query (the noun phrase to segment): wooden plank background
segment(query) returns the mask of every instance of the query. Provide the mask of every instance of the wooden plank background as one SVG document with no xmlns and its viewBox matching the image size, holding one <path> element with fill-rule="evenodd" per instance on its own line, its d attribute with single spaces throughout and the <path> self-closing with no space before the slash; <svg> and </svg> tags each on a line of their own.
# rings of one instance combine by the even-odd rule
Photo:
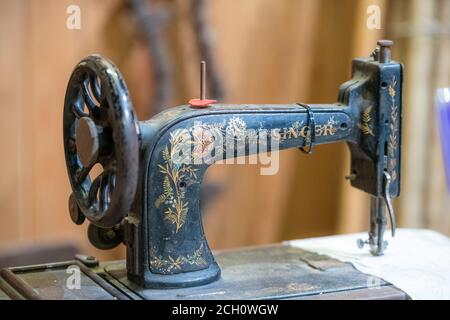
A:
<svg viewBox="0 0 450 320">
<path fill-rule="evenodd" d="M 146 48 L 136 36 L 137 32 L 121 0 L 88 1 L 44 0 L 2 0 L 0 4 L 0 107 L 3 115 L 0 119 L 0 148 L 1 152 L 0 181 L 0 244 L 22 241 L 37 242 L 47 240 L 71 239 L 88 252 L 103 258 L 119 257 L 124 253 L 122 249 L 104 253 L 93 249 L 85 238 L 86 225 L 79 227 L 70 222 L 66 204 L 70 190 L 66 175 L 62 142 L 62 110 L 66 84 L 72 69 L 81 58 L 91 53 L 101 53 L 111 58 L 120 68 L 130 89 L 133 101 L 140 119 L 145 119 L 153 112 L 147 108 L 152 95 L 151 62 Z M 301 102 L 322 103 L 335 102 L 340 84 L 350 77 L 351 57 L 369 55 L 378 39 L 384 36 L 388 4 L 384 0 L 370 1 L 295 0 L 289 1 L 259 0 L 234 1 L 208 0 L 208 19 L 215 36 L 215 51 L 227 92 L 226 103 L 286 103 Z M 213 249 L 267 243 L 287 239 L 366 230 L 368 210 L 367 195 L 351 188 L 344 178 L 349 167 L 349 155 L 345 144 L 320 146 L 312 156 L 306 156 L 293 149 L 280 154 L 280 172 L 273 176 L 260 176 L 258 165 L 213 166 L 207 173 L 207 180 L 220 185 L 223 190 L 218 198 L 205 213 L 206 232 Z M 174 71 L 175 91 L 171 104 L 178 105 L 198 95 L 198 57 L 190 24 L 189 0 L 169 0 L 159 3 L 169 7 L 172 14 L 165 34 Z M 366 26 L 368 4 L 380 4 L 383 16 L 381 30 L 368 30 Z M 68 30 L 65 26 L 67 17 L 66 9 L 72 3 L 81 7 L 81 30 Z M 408 225 L 408 218 L 402 218 L 404 225 Z"/>
</svg>

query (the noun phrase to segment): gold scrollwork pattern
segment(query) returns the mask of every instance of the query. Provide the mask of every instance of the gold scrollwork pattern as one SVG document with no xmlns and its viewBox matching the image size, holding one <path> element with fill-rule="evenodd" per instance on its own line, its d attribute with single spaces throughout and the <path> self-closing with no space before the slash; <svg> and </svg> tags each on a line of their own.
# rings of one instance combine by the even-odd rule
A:
<svg viewBox="0 0 450 320">
<path fill-rule="evenodd" d="M 374 136 L 373 130 L 371 124 L 372 118 L 371 114 L 373 107 L 374 106 L 370 105 L 368 107 L 363 110 L 361 117 L 361 122 L 357 124 L 358 127 L 364 135 L 369 135 Z"/>
<path fill-rule="evenodd" d="M 215 153 L 222 154 L 227 145 L 214 143 L 217 136 L 230 136 L 237 141 L 246 138 L 247 125 L 243 119 L 237 116 L 233 116 L 227 121 L 207 124 L 203 123 L 195 123 L 191 128 L 176 129 L 170 133 L 169 141 L 162 151 L 163 163 L 158 165 L 159 171 L 163 175 L 162 192 L 155 201 L 154 205 L 157 209 L 163 207 L 164 220 L 174 226 L 174 232 L 178 233 L 186 222 L 190 203 L 186 200 L 186 186 L 181 185 L 189 181 L 190 184 L 199 182 L 197 175 L 198 168 L 194 166 L 206 156 L 211 156 L 211 149 L 215 148 Z M 183 265 L 194 265 L 200 267 L 207 266 L 207 262 L 204 256 L 204 248 L 203 244 L 191 254 L 174 257 L 170 255 L 164 256 L 158 255 L 153 247 L 150 251 L 150 263 L 152 267 L 157 269 L 164 273 L 169 273 L 183 269 Z M 310 136 L 308 127 L 301 122 L 296 121 L 289 127 L 272 130 L 272 138 L 277 139 L 281 142 L 288 139 Z M 332 115 L 325 124 L 317 125 L 315 129 L 316 136 L 322 136 L 333 135 L 338 131 L 336 127 L 337 122 Z M 191 153 L 187 153 L 188 159 L 175 159 L 186 146 L 190 147 Z M 241 148 L 246 146 L 242 143 Z"/>
<path fill-rule="evenodd" d="M 390 134 L 388 144 L 388 156 L 390 157 L 389 164 L 389 170 L 391 174 L 392 181 L 396 180 L 398 176 L 396 168 L 397 168 L 397 159 L 395 156 L 398 146 L 399 121 L 399 111 L 398 106 L 395 99 L 396 93 L 395 89 L 396 83 L 395 75 L 390 81 L 389 90 L 389 94 L 391 98 L 391 110 L 390 119 L 391 117 L 390 126 Z"/>
<path fill-rule="evenodd" d="M 173 158 L 176 151 L 183 140 L 182 131 L 172 132 L 169 142 L 170 146 L 166 146 L 163 151 L 164 165 L 159 164 L 159 170 L 164 175 L 163 186 L 163 193 L 156 199 L 155 204 L 156 208 L 159 208 L 163 203 L 166 207 L 164 219 L 175 225 L 176 231 L 177 233 L 185 222 L 188 209 L 188 202 L 184 200 L 184 196 L 185 190 L 180 186 L 180 182 L 187 176 L 195 179 L 197 169 L 182 163 L 174 163 Z"/>
<path fill-rule="evenodd" d="M 170 255 L 165 258 L 159 255 L 158 256 L 152 247 L 151 253 L 151 257 L 152 257 L 150 262 L 152 267 L 156 268 L 164 273 L 170 273 L 178 270 L 182 270 L 183 265 L 193 265 L 201 267 L 207 267 L 207 261 L 204 257 L 204 246 L 202 242 L 198 249 L 197 249 L 190 255 L 173 257 Z"/>
<path fill-rule="evenodd" d="M 246 135 L 247 125 L 242 118 L 235 116 L 224 122 L 207 124 L 203 123 L 196 123 L 188 129 L 178 129 L 171 132 L 168 145 L 164 147 L 162 155 L 164 163 L 158 165 L 160 172 L 164 175 L 162 188 L 163 192 L 156 200 L 154 204 L 156 208 L 165 207 L 164 214 L 164 219 L 175 226 L 175 233 L 178 233 L 184 224 L 188 213 L 189 203 L 185 198 L 185 188 L 181 187 L 182 183 L 187 180 L 197 184 L 197 168 L 191 164 L 199 163 L 204 157 L 211 154 L 211 149 L 215 148 L 216 153 L 220 153 L 224 151 L 223 146 L 214 144 L 215 138 L 218 134 L 222 136 L 230 135 L 235 139 L 245 139 Z M 282 142 L 286 140 L 302 137 L 310 140 L 310 130 L 308 126 L 303 125 L 303 121 L 295 121 L 289 128 L 281 128 L 272 130 L 272 138 L 276 139 Z M 325 124 L 319 124 L 315 126 L 315 136 L 332 136 L 338 131 L 336 127 L 337 122 L 332 115 Z M 178 159 L 178 161 L 174 161 L 174 157 L 180 156 L 180 149 L 187 146 L 192 147 L 192 152 L 189 159 Z M 240 144 L 241 147 L 245 146 Z"/>
<path fill-rule="evenodd" d="M 186 189 L 182 186 L 188 181 L 197 182 L 197 173 L 198 169 L 189 163 L 196 163 L 207 152 L 214 146 L 214 130 L 221 131 L 224 125 L 219 123 L 213 124 L 199 124 L 195 125 L 189 129 L 178 129 L 170 133 L 169 143 L 163 150 L 163 155 L 164 165 L 159 164 L 159 171 L 164 175 L 163 182 L 163 193 L 155 200 L 155 207 L 158 208 L 165 205 L 164 219 L 175 226 L 175 233 L 178 233 L 181 228 L 185 223 L 188 212 L 188 207 L 189 203 L 185 198 Z M 178 159 L 178 161 L 174 161 L 175 157 L 180 155 L 181 148 L 186 147 L 186 145 L 194 147 L 190 159 Z"/>
</svg>

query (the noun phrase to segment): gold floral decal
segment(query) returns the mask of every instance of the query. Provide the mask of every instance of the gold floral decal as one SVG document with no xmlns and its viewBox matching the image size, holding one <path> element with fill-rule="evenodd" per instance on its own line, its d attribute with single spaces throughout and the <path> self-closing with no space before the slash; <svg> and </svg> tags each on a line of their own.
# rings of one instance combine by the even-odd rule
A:
<svg viewBox="0 0 450 320">
<path fill-rule="evenodd" d="M 247 126 L 243 119 L 239 117 L 232 117 L 226 122 L 206 124 L 201 123 L 195 124 L 188 129 L 178 129 L 171 132 L 169 142 L 164 148 L 162 153 L 163 163 L 158 165 L 160 173 L 163 174 L 163 191 L 154 203 L 156 208 L 164 207 L 164 220 L 175 226 L 175 233 L 178 233 L 185 223 L 189 208 L 189 202 L 185 200 L 186 188 L 181 186 L 181 182 L 192 181 L 197 184 L 197 168 L 192 164 L 210 154 L 212 147 L 220 154 L 225 146 L 214 144 L 214 135 L 231 135 L 236 141 L 245 137 Z M 203 243 L 199 248 L 192 253 L 185 256 L 174 257 L 170 255 L 164 257 L 157 255 L 153 248 L 150 253 L 151 258 L 150 262 L 152 266 L 166 273 L 183 269 L 183 265 L 207 266 L 207 262 L 203 256 L 204 252 Z M 307 137 L 308 127 L 297 121 L 285 132 L 278 132 L 277 138 L 283 140 L 300 136 Z M 335 126 L 337 122 L 334 117 L 330 117 L 325 125 L 316 125 L 316 136 L 334 135 L 338 130 Z M 187 142 L 192 148 L 191 158 L 184 161 L 174 161 Z"/>
<path fill-rule="evenodd" d="M 397 164 L 397 160 L 395 156 L 396 151 L 398 147 L 398 141 L 399 121 L 398 117 L 399 115 L 398 111 L 398 107 L 395 102 L 396 91 L 395 90 L 396 80 L 394 76 L 390 82 L 389 89 L 389 94 L 391 98 L 391 113 L 390 134 L 388 144 L 388 156 L 390 157 L 389 164 L 389 168 L 391 173 L 391 177 L 393 181 L 397 179 L 397 174 L 396 170 Z"/>
<path fill-rule="evenodd" d="M 374 136 L 374 134 L 371 126 L 370 123 L 372 119 L 371 114 L 373 107 L 372 105 L 369 105 L 363 112 L 361 117 L 362 123 L 358 123 L 357 125 L 364 135 L 370 135 Z"/>
<path fill-rule="evenodd" d="M 193 146 L 192 155 L 192 162 L 195 164 L 201 162 L 211 156 L 211 152 L 214 148 L 216 153 L 222 154 L 223 150 L 223 145 L 218 144 L 214 144 L 216 136 L 223 136 L 225 122 L 220 123 L 216 123 L 206 124 L 200 123 L 196 124 L 192 127 L 189 130 L 193 138 L 191 142 Z"/>
<path fill-rule="evenodd" d="M 168 221 L 175 226 L 175 233 L 178 233 L 181 228 L 185 223 L 188 212 L 189 201 L 185 201 L 185 188 L 181 186 L 181 182 L 190 179 L 196 182 L 198 169 L 188 163 L 194 163 L 212 149 L 214 143 L 212 134 L 213 130 L 222 130 L 224 124 L 218 123 L 208 125 L 202 124 L 197 124 L 189 129 L 178 129 L 170 133 L 169 144 L 164 147 L 163 154 L 164 165 L 159 165 L 159 171 L 164 175 L 163 184 L 163 193 L 155 200 L 155 207 L 158 208 L 162 205 L 166 206 L 164 213 L 164 219 Z M 174 162 L 174 158 L 180 154 L 181 148 L 185 147 L 187 143 L 193 146 L 192 158 Z"/>
<path fill-rule="evenodd" d="M 151 257 L 152 255 L 151 263 L 152 267 L 154 267 L 166 273 L 169 273 L 175 270 L 182 270 L 182 266 L 186 264 L 188 265 L 205 266 L 207 265 L 207 261 L 204 257 L 204 249 L 202 242 L 198 249 L 194 251 L 191 255 L 179 256 L 175 258 L 169 255 L 166 260 L 160 256 L 157 256 L 152 248 Z"/>
<path fill-rule="evenodd" d="M 189 208 L 189 203 L 185 198 L 186 188 L 181 185 L 188 180 L 197 182 L 197 168 L 194 166 L 211 153 L 212 148 L 215 148 L 217 154 L 222 154 L 223 149 L 223 145 L 215 145 L 214 140 L 214 136 L 218 135 L 223 136 L 225 135 L 230 136 L 237 140 L 245 139 L 246 135 L 247 126 L 244 120 L 239 117 L 233 116 L 226 122 L 206 124 L 202 123 L 196 123 L 191 127 L 187 129 L 179 129 L 175 130 L 170 133 L 169 143 L 165 146 L 162 153 L 163 163 L 158 165 L 160 173 L 164 174 L 163 181 L 163 191 L 155 201 L 154 205 L 157 209 L 164 205 L 164 219 L 175 226 L 175 233 L 178 233 L 185 223 Z M 277 133 L 275 138 L 282 141 L 293 138 L 302 137 L 310 139 L 309 127 L 297 121 L 293 123 L 291 128 L 282 129 Z M 334 135 L 337 131 L 336 125 L 337 121 L 331 116 L 324 125 L 315 125 L 316 136 L 321 136 Z M 174 161 L 175 157 L 180 157 L 180 151 L 187 146 L 192 147 L 192 152 L 189 159 L 178 159 L 178 161 Z"/>
<path fill-rule="evenodd" d="M 225 130 L 227 134 L 237 139 L 245 137 L 245 133 L 247 129 L 247 125 L 246 124 L 241 118 L 237 117 L 232 117 L 228 122 Z"/>
<path fill-rule="evenodd" d="M 187 132 L 182 130 L 173 131 L 169 140 L 170 147 L 166 145 L 163 152 L 164 165 L 158 165 L 161 173 L 164 174 L 163 187 L 163 193 L 156 199 L 155 204 L 156 208 L 159 208 L 162 204 L 166 205 L 165 215 L 164 219 L 170 221 L 173 225 L 174 223 L 177 233 L 185 222 L 188 209 L 188 202 L 184 200 L 185 196 L 185 189 L 180 187 L 180 182 L 184 180 L 187 177 L 197 179 L 196 173 L 197 169 L 187 165 L 184 163 L 174 163 L 173 159 L 180 147 L 187 137 Z"/>
</svg>

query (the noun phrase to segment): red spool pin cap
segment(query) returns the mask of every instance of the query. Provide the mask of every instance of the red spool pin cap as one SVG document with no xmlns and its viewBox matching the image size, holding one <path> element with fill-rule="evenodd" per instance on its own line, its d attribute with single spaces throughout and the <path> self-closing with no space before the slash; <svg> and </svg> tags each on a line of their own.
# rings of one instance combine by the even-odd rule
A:
<svg viewBox="0 0 450 320">
<path fill-rule="evenodd" d="M 209 106 L 209 105 L 217 102 L 217 100 L 206 99 L 206 63 L 205 61 L 201 61 L 200 66 L 200 98 L 193 99 L 189 100 L 189 103 L 191 107 L 200 108 L 205 108 Z"/>
<path fill-rule="evenodd" d="M 189 102 L 190 106 L 198 108 L 204 108 L 209 106 L 209 105 L 217 102 L 217 100 L 207 99 L 200 99 L 196 98 L 189 100 Z"/>
</svg>

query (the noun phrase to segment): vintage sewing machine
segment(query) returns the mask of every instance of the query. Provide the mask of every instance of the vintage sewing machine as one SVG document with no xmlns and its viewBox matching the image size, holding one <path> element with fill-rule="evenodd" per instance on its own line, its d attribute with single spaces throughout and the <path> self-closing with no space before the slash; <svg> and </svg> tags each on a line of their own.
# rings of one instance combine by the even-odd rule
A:
<svg viewBox="0 0 450 320">
<path fill-rule="evenodd" d="M 0 288 L 10 297 L 40 298 L 157 299 L 296 298 L 313 297 L 319 294 L 337 294 L 346 290 L 367 289 L 369 276 L 361 273 L 348 264 L 296 248 L 281 245 L 212 253 L 204 234 L 201 214 L 203 177 L 210 164 L 239 156 L 278 149 L 299 148 L 308 154 L 314 145 L 346 141 L 351 151 L 351 170 L 348 178 L 351 185 L 368 193 L 371 198 L 369 238 L 358 242 L 361 248 L 367 243 L 372 255 L 383 255 L 387 244 L 383 237 L 387 222 L 385 208 L 387 209 L 393 236 L 395 231 L 395 219 L 390 199 L 400 194 L 400 172 L 402 65 L 391 60 L 390 49 L 392 41 L 382 40 L 369 58 L 353 59 L 352 79 L 341 85 L 337 104 L 309 105 L 298 103 L 273 105 L 221 104 L 205 98 L 204 64 L 202 64 L 201 97 L 181 106 L 170 108 L 146 121 L 137 122 L 125 82 L 116 67 L 108 60 L 98 55 L 92 55 L 82 60 L 73 71 L 66 92 L 63 117 L 65 155 L 68 173 L 73 192 L 69 199 L 70 216 L 75 224 L 82 224 L 86 217 L 90 222 L 88 236 L 93 245 L 102 249 L 110 249 L 124 242 L 127 248 L 126 263 L 122 261 L 100 263 L 93 257 L 78 256 L 76 261 L 3 270 Z M 69 265 L 79 266 L 86 290 L 70 290 L 65 287 L 66 269 Z M 89 173 L 96 162 L 101 164 L 103 172 L 94 179 L 90 179 Z M 381 280 L 379 284 L 393 290 L 390 295 L 404 298 L 401 292 Z"/>
</svg>

